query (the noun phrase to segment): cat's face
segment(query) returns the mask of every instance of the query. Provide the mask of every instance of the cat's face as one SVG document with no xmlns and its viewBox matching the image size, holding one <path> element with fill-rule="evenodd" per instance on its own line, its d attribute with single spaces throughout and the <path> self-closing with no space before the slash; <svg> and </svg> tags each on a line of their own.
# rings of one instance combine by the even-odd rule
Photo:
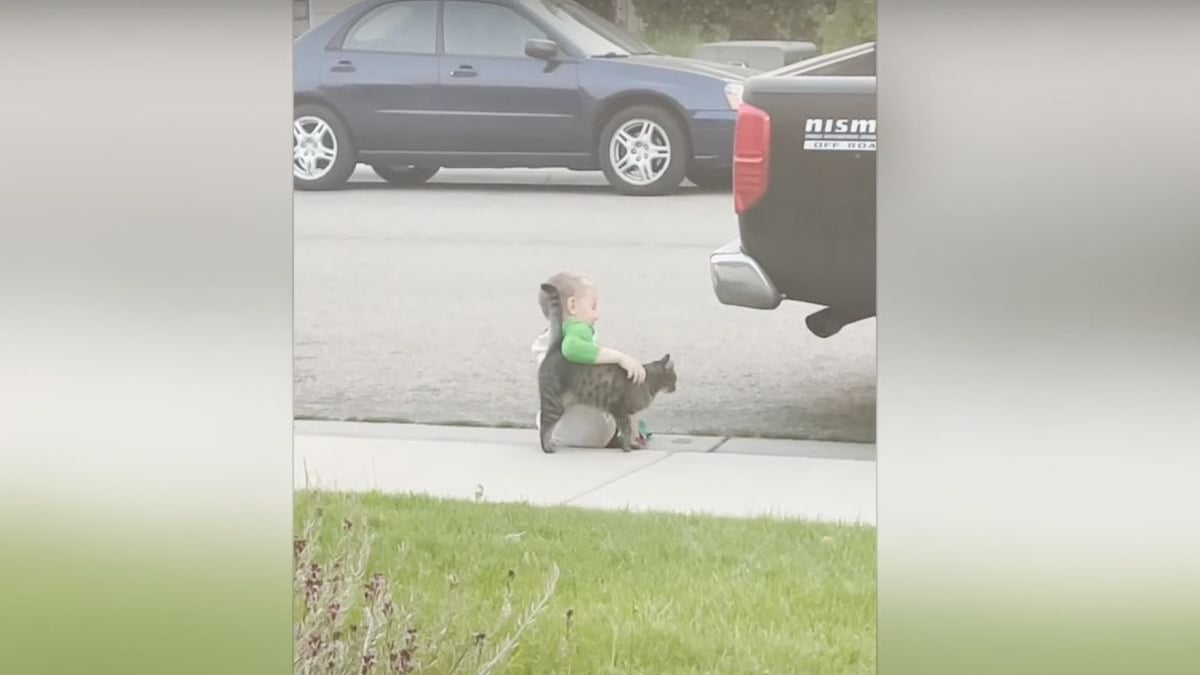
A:
<svg viewBox="0 0 1200 675">
<path fill-rule="evenodd" d="M 675 364 L 668 353 L 661 358 L 656 362 L 663 366 L 662 390 L 668 393 L 673 393 L 676 389 L 676 375 Z"/>
</svg>

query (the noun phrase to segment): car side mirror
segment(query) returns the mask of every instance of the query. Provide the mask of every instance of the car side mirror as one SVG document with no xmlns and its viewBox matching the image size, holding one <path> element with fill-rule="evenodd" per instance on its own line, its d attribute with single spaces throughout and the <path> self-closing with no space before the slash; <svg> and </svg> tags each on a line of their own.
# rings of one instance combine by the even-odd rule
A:
<svg viewBox="0 0 1200 675">
<path fill-rule="evenodd" d="M 526 42 L 524 51 L 527 56 L 537 59 L 548 61 L 552 61 L 558 58 L 560 54 L 559 46 L 554 41 L 546 39 L 531 39 Z"/>
</svg>

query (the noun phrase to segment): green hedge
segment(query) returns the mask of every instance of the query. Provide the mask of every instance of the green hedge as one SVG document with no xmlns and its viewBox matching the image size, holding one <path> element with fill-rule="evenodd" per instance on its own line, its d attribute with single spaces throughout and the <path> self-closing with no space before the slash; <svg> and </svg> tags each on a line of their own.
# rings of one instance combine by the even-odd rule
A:
<svg viewBox="0 0 1200 675">
<path fill-rule="evenodd" d="M 651 42 L 684 34 L 690 35 L 694 42 L 747 39 L 812 41 L 825 52 L 875 39 L 876 0 L 634 0 L 636 12 L 643 22 L 646 36 Z M 578 0 L 584 5 L 610 19 L 614 19 L 615 3 L 611 0 Z"/>
<path fill-rule="evenodd" d="M 827 52 L 865 42 L 876 40 L 877 31 L 876 16 L 876 0 L 838 0 L 834 9 L 822 22 L 820 47 Z"/>
<path fill-rule="evenodd" d="M 659 33 L 694 27 L 701 41 L 753 39 L 816 39 L 820 21 L 827 11 L 826 0 L 635 0 L 636 11 L 645 23 L 648 32 Z"/>
<path fill-rule="evenodd" d="M 581 4 L 604 17 L 610 20 L 615 20 L 615 4 L 614 0 L 576 0 Z"/>
</svg>

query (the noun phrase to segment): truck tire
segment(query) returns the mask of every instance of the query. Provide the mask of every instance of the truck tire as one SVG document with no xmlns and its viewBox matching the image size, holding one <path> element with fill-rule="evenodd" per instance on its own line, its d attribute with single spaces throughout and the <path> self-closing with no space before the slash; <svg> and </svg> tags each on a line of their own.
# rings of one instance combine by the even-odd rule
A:
<svg viewBox="0 0 1200 675">
<path fill-rule="evenodd" d="M 348 130 L 337 115 L 322 105 L 304 104 L 295 107 L 293 130 L 293 164 L 294 188 L 301 190 L 326 190 L 338 188 L 345 184 L 357 165 L 357 154 Z"/>
<path fill-rule="evenodd" d="M 651 105 L 636 105 L 618 111 L 608 122 L 600 135 L 598 150 L 599 162 L 609 184 L 619 193 L 629 195 L 663 195 L 673 193 L 684 180 L 691 157 L 690 143 L 684 128 L 674 115 L 660 107 Z"/>
</svg>

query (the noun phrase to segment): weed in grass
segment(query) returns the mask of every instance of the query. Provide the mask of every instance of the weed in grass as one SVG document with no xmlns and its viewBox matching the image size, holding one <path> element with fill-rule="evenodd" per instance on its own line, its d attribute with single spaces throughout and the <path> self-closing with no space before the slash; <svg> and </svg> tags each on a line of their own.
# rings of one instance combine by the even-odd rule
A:
<svg viewBox="0 0 1200 675">
<path fill-rule="evenodd" d="M 457 674 L 493 675 L 500 672 L 520 646 L 522 637 L 543 616 L 556 590 L 559 578 L 558 566 L 552 566 L 543 590 L 522 612 L 515 611 L 514 570 L 508 572 L 499 610 L 489 630 L 465 630 L 454 621 L 458 614 L 453 607 L 423 632 L 421 620 L 409 607 L 397 605 L 390 580 L 383 572 L 366 573 L 374 538 L 366 527 L 358 527 L 351 518 L 344 518 L 335 538 L 321 540 L 324 511 L 318 508 L 305 523 L 301 536 L 294 539 L 294 589 L 297 602 L 295 622 L 294 675 L 362 675 Z M 452 574 L 446 578 L 448 603 L 460 596 L 460 581 Z M 322 550 L 321 541 L 330 543 L 328 552 Z"/>
</svg>

